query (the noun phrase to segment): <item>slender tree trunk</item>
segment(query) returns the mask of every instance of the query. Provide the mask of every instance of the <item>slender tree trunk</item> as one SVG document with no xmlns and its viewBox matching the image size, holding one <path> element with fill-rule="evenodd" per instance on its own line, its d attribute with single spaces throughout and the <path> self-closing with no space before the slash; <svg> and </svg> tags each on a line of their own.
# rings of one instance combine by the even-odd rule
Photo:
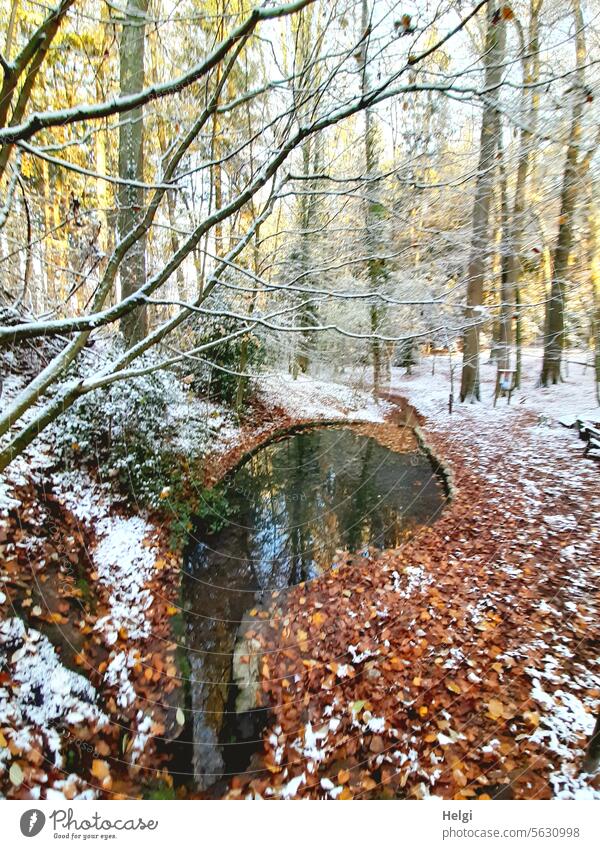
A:
<svg viewBox="0 0 600 849">
<path fill-rule="evenodd" d="M 561 374 L 562 351 L 565 343 L 564 318 L 569 258 L 573 244 L 574 218 L 576 210 L 578 189 L 577 142 L 580 132 L 581 109 L 578 104 L 574 109 L 564 174 L 561 200 L 558 236 L 553 258 L 552 278 L 550 286 L 550 293 L 546 303 L 544 354 L 540 382 L 543 387 L 560 382 Z"/>
<path fill-rule="evenodd" d="M 217 211 L 222 208 L 222 166 L 218 161 L 220 155 L 219 132 L 219 117 L 216 113 L 213 117 L 213 124 L 211 144 L 211 158 L 214 164 L 211 170 L 212 178 L 212 185 L 214 201 L 214 210 Z M 215 244 L 214 249 L 216 257 L 222 257 L 225 252 L 224 247 L 223 230 L 222 223 L 220 222 L 215 226 L 214 235 L 214 240 Z"/>
<path fill-rule="evenodd" d="M 573 246 L 574 236 L 574 220 L 577 206 L 581 173 L 578 155 L 585 98 L 584 82 L 584 66 L 586 55 L 583 17 L 579 0 L 574 0 L 574 14 L 576 33 L 576 62 L 578 70 L 576 88 L 574 95 L 575 100 L 572 113 L 561 195 L 558 234 L 553 259 L 552 277 L 549 296 L 546 303 L 544 354 L 540 382 L 542 386 L 557 384 L 561 379 L 562 352 L 565 344 L 565 307 L 569 270 L 569 257 Z"/>
<path fill-rule="evenodd" d="M 10 57 L 15 26 L 16 19 L 19 5 L 19 0 L 12 0 L 11 9 L 6 35 L 4 50 L 5 60 L 10 61 Z"/>
<path fill-rule="evenodd" d="M 103 254 L 107 257 L 114 239 L 113 234 L 114 220 L 110 221 L 113 215 L 111 208 L 114 207 L 113 193 L 108 183 L 98 179 L 96 189 L 96 199 L 98 210 L 98 215 L 101 225 L 99 236 L 99 246 Z M 109 139 L 108 123 L 105 118 L 99 126 L 99 130 L 95 135 L 95 147 L 96 169 L 101 175 L 106 175 L 110 172 L 108 139 Z M 96 96 L 98 103 L 102 100 L 106 91 L 107 69 L 102 62 L 97 71 L 95 84 Z M 105 50 L 107 45 L 108 26 L 104 30 L 102 38 L 102 46 Z M 104 261 L 101 267 L 106 266 Z"/>
<path fill-rule="evenodd" d="M 126 18 L 123 25 L 120 46 L 120 88 L 122 96 L 141 91 L 144 85 L 145 16 L 148 6 L 148 0 L 128 0 Z M 122 119 L 119 132 L 119 174 L 122 179 L 143 182 L 144 156 L 143 106 L 128 112 Z M 132 245 L 123 261 L 120 269 L 121 295 L 124 299 L 137 291 L 145 283 L 146 269 L 146 241 L 145 234 Z M 140 187 L 129 185 L 120 185 L 118 193 L 118 231 L 121 239 L 136 226 L 144 206 L 144 191 Z M 148 328 L 147 309 L 140 306 L 121 319 L 121 328 L 126 344 L 131 346 L 146 336 Z"/>
<path fill-rule="evenodd" d="M 540 96 L 537 86 L 540 76 L 539 29 L 539 19 L 544 0 L 531 0 L 530 8 L 529 36 L 527 46 L 522 39 L 523 62 L 523 83 L 533 85 L 529 93 L 529 107 L 524 116 L 525 124 L 520 134 L 520 147 L 509 246 L 511 251 L 509 265 L 510 285 L 513 291 L 515 306 L 515 325 L 516 371 L 514 383 L 515 388 L 520 388 L 522 375 L 522 358 L 523 320 L 521 308 L 521 280 L 523 273 L 523 236 L 525 225 L 527 186 L 529 180 L 535 185 L 535 176 L 532 172 L 535 166 L 537 152 L 536 135 L 538 123 Z"/>
<path fill-rule="evenodd" d="M 246 398 L 249 381 L 245 374 L 248 365 L 249 355 L 249 341 L 248 336 L 244 336 L 240 346 L 240 362 L 239 367 L 240 375 L 236 393 L 236 409 L 238 416 L 241 415 Z M 254 273 L 257 278 L 260 274 L 260 224 L 256 229 L 253 243 L 253 261 Z M 251 301 L 248 308 L 248 315 L 252 315 L 256 307 L 258 292 L 255 290 L 252 294 Z"/>
<path fill-rule="evenodd" d="M 509 296 L 514 303 L 516 362 L 515 386 L 519 388 L 521 379 L 521 359 L 522 319 L 519 307 L 520 295 L 520 282 L 523 270 L 522 264 L 523 234 L 525 226 L 527 187 L 532 162 L 535 157 L 535 134 L 537 129 L 539 104 L 539 91 L 535 86 L 539 79 L 540 71 L 539 44 L 539 21 L 543 0 L 530 0 L 528 35 L 526 42 L 520 23 L 516 20 L 520 49 L 522 56 L 522 72 L 523 84 L 533 86 L 529 89 L 524 89 L 522 114 L 523 124 L 520 133 L 518 160 L 513 208 L 506 239 L 507 262 L 506 269 L 506 288 Z M 510 320 L 507 314 L 504 320 Z"/>
<path fill-rule="evenodd" d="M 300 234 L 297 258 L 298 269 L 302 275 L 302 283 L 310 288 L 314 281 L 312 271 L 314 255 L 314 228 L 317 210 L 317 180 L 308 178 L 313 174 L 318 174 L 320 167 L 320 141 L 318 136 L 304 140 L 301 147 L 303 180 L 302 185 L 303 194 L 298 198 L 298 223 Z M 319 54 L 322 37 L 318 17 L 315 17 L 314 9 L 309 7 L 299 15 L 295 54 L 295 65 L 298 76 L 298 90 L 295 92 L 299 122 L 309 121 L 314 104 L 303 102 L 307 91 L 316 87 L 320 78 L 320 70 L 311 65 L 311 61 Z M 312 333 L 308 331 L 302 333 L 295 347 L 292 366 L 293 375 L 308 372 L 314 343 Z M 314 327 L 317 321 L 315 304 L 310 303 L 310 297 L 300 296 L 300 304 L 297 315 L 299 325 L 309 328 Z"/>
<path fill-rule="evenodd" d="M 303 283 L 309 286 L 313 283 L 312 267 L 313 259 L 313 252 L 312 248 L 314 237 L 313 230 L 316 223 L 317 201 L 316 196 L 317 180 L 306 180 L 304 184 L 308 193 L 300 197 L 300 228 L 301 232 L 300 255 L 300 268 L 303 275 Z M 320 168 L 319 141 L 318 137 L 305 142 L 302 149 L 303 157 L 303 173 L 306 178 L 312 173 L 318 173 Z M 304 373 L 308 371 L 313 340 L 310 331 L 302 334 L 295 358 L 295 370 Z M 309 328 L 314 327 L 317 322 L 317 318 L 314 304 L 310 303 L 307 296 L 302 298 L 303 303 L 298 312 L 298 323 Z"/>
<path fill-rule="evenodd" d="M 167 191 L 166 195 L 168 220 L 170 229 L 169 236 L 171 252 L 173 255 L 179 250 L 180 244 L 180 240 L 177 231 L 176 193 L 172 191 Z M 177 269 L 175 277 L 176 283 L 176 294 L 178 299 L 185 299 L 183 266 L 179 265 Z M 158 134 L 158 140 L 163 158 L 166 156 L 168 144 L 164 134 L 164 128 L 160 127 Z"/>
<path fill-rule="evenodd" d="M 218 161 L 221 155 L 220 124 L 219 114 L 215 112 L 212 117 L 211 146 L 211 159 L 214 164 L 211 169 L 211 203 L 214 199 L 214 207 L 215 211 L 221 210 L 223 201 L 222 182 L 222 164 Z M 225 247 L 222 222 L 217 222 L 214 231 L 214 251 L 217 258 L 225 255 Z M 223 20 L 221 16 L 217 25 L 216 38 L 219 42 L 224 36 Z M 221 66 L 219 65 L 215 72 L 215 86 L 219 86 L 221 78 Z M 217 2 L 217 10 L 224 14 L 226 4 Z"/>
<path fill-rule="evenodd" d="M 496 101 L 502 77 L 502 66 L 505 50 L 506 33 L 505 18 L 490 1 L 487 7 L 488 21 L 485 50 L 485 81 L 486 101 L 482 118 L 479 161 L 472 220 L 471 252 L 467 274 L 467 305 L 465 316 L 467 325 L 463 334 L 463 364 L 460 397 L 462 402 L 480 399 L 479 376 L 479 309 L 483 303 L 483 286 L 488 244 L 489 211 L 493 187 L 494 160 L 496 152 L 499 123 L 497 119 Z"/>
<path fill-rule="evenodd" d="M 600 406 L 600 254 L 597 235 L 600 222 L 594 206 L 593 193 L 593 183 L 592 185 L 592 196 L 588 209 L 588 261 L 589 265 L 593 307 L 592 314 L 592 328 L 591 339 L 594 349 L 594 370 L 596 390 L 596 398 Z"/>
<path fill-rule="evenodd" d="M 506 170 L 503 158 L 504 153 L 498 129 L 499 137 L 498 151 L 500 176 L 501 212 L 501 231 L 500 296 L 501 303 L 500 314 L 500 320 L 498 324 L 497 357 L 497 363 L 500 370 L 510 369 L 513 338 L 512 325 L 514 293 L 514 283 L 511 272 L 512 249 L 508 242 L 510 230 L 510 219 Z"/>
<path fill-rule="evenodd" d="M 367 278 L 369 287 L 374 290 L 380 286 L 384 275 L 382 261 L 377 258 L 377 222 L 374 214 L 376 205 L 370 196 L 365 203 L 366 248 L 367 254 Z M 367 108 L 365 112 L 364 142 L 365 169 L 367 178 L 375 176 L 378 169 L 378 155 L 375 136 L 374 116 L 372 110 Z M 380 386 L 382 374 L 382 351 L 380 339 L 371 338 L 371 352 L 373 368 L 373 385 L 376 392 Z M 363 66 L 362 79 L 362 90 L 364 95 L 370 88 L 368 70 L 368 56 L 369 38 L 366 34 L 361 51 L 361 61 Z M 379 333 L 383 317 L 380 305 L 374 302 L 370 307 L 369 315 L 370 321 L 370 331 L 373 336 Z M 370 24 L 370 12 L 368 0 L 362 0 L 362 31 L 367 34 Z M 366 193 L 371 196 L 376 190 L 369 182 L 366 187 Z"/>
</svg>

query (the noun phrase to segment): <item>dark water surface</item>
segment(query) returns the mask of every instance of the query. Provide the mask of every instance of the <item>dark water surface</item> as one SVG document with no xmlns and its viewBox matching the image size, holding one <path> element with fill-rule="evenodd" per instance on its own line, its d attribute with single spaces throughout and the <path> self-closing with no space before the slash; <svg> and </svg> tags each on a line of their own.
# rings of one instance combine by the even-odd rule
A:
<svg viewBox="0 0 600 849">
<path fill-rule="evenodd" d="M 225 773 L 243 771 L 257 743 L 265 716 L 261 710 L 245 710 L 237 687 L 232 684 L 232 658 L 239 625 L 247 611 L 261 601 L 264 593 L 311 579 L 336 564 L 336 551 L 395 547 L 418 527 L 434 522 L 445 502 L 444 488 L 428 457 L 418 450 L 396 453 L 348 427 L 314 427 L 265 445 L 226 478 L 225 486 L 227 509 L 197 521 L 186 555 L 182 594 L 184 614 L 184 642 L 190 680 L 184 732 L 176 746 L 173 768 L 198 787 L 207 788 Z M 221 524 L 220 531 L 210 532 L 209 527 Z"/>
</svg>

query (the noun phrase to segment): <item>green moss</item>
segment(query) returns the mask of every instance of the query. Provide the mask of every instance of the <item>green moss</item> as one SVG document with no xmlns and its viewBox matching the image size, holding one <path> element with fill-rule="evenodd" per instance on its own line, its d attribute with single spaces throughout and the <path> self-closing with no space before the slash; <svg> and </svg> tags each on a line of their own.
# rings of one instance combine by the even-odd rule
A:
<svg viewBox="0 0 600 849">
<path fill-rule="evenodd" d="M 92 594 L 89 582 L 85 577 L 79 577 L 76 581 L 76 587 L 80 590 L 82 599 L 86 604 L 90 604 L 93 599 L 93 594 Z"/>
<path fill-rule="evenodd" d="M 184 649 L 179 645 L 176 652 L 176 656 L 177 666 L 186 687 L 191 678 L 192 670 L 188 656 Z"/>
<path fill-rule="evenodd" d="M 176 796 L 175 789 L 164 782 L 157 782 L 157 784 L 144 790 L 143 798 L 147 800 L 176 800 Z"/>
</svg>

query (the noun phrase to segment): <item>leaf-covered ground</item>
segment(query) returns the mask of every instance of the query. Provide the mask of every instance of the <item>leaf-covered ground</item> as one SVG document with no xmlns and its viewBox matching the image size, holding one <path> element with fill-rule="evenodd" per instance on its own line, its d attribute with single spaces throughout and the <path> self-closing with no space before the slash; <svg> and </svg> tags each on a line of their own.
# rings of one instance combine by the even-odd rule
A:
<svg viewBox="0 0 600 849">
<path fill-rule="evenodd" d="M 7 469 L 0 479 L 0 794 L 9 798 L 120 798 L 172 792 L 172 778 L 166 770 L 165 744 L 178 735 L 183 723 L 183 676 L 177 653 L 181 552 L 171 549 L 171 512 L 165 483 L 164 511 L 147 513 L 115 491 L 110 480 L 101 481 L 92 458 L 79 469 L 63 471 L 53 455 L 52 447 L 42 440 Z M 227 419 L 211 418 L 212 455 L 201 459 L 207 485 L 223 475 L 245 451 L 302 418 L 298 412 L 306 407 L 308 418 L 381 420 L 389 406 L 351 389 L 281 376 L 265 380 L 243 427 L 234 429 Z M 170 412 L 181 422 L 179 438 L 186 451 L 181 460 L 187 462 L 198 439 L 197 400 L 192 397 Z"/>
<path fill-rule="evenodd" d="M 569 383 L 552 390 L 535 390 L 530 383 L 507 408 L 505 400 L 492 410 L 488 369 L 487 403 L 447 414 L 447 383 L 426 375 L 402 380 L 400 391 L 429 412 L 423 427 L 430 445 L 451 469 L 454 498 L 438 521 L 396 550 L 351 558 L 340 568 L 275 598 L 269 611 L 258 614 L 250 635 L 262 646 L 261 689 L 272 711 L 263 760 L 232 782 L 231 797 L 408 798 L 600 798 L 600 782 L 581 772 L 584 750 L 600 706 L 598 579 L 600 567 L 600 492 L 598 463 L 583 457 L 583 443 L 555 419 L 595 402 Z"/>
<path fill-rule="evenodd" d="M 484 402 L 447 411 L 448 381 L 440 362 L 433 377 L 426 362 L 413 378 L 395 373 L 391 394 L 397 411 L 331 384 L 279 379 L 266 384 L 245 427 L 227 438 L 205 465 L 206 482 L 219 478 L 249 449 L 303 418 L 363 419 L 362 429 L 400 450 L 406 445 L 406 397 L 420 413 L 421 432 L 450 473 L 453 499 L 438 520 L 396 550 L 340 556 L 337 567 L 317 580 L 273 597 L 271 609 L 258 611 L 251 631 L 261 655 L 260 690 L 272 712 L 262 752 L 245 775 L 234 778 L 228 795 L 234 798 L 294 798 L 445 797 L 588 798 L 600 796 L 599 781 L 581 773 L 582 755 L 600 706 L 598 593 L 600 493 L 598 463 L 583 457 L 583 443 L 557 419 L 594 408 L 590 374 L 547 391 L 534 389 L 532 380 L 507 404 L 490 405 L 494 369 L 484 367 Z M 178 733 L 182 717 L 176 630 L 180 559 L 169 547 L 168 522 L 156 515 L 141 515 L 87 471 L 63 472 L 42 451 L 11 467 L 0 488 L 2 583 L 0 590 L 0 791 L 11 798 L 114 798 L 142 795 L 172 784 L 162 743 Z"/>
<path fill-rule="evenodd" d="M 156 742 L 172 724 L 175 710 L 170 698 L 180 687 L 170 620 L 178 590 L 179 559 L 167 549 L 167 536 L 149 520 L 125 514 L 126 505 L 113 501 L 107 489 L 85 472 L 53 473 L 39 467 L 28 471 L 11 490 L 15 507 L 6 513 L 0 527 L 0 548 L 2 556 L 2 620 L 0 624 L 0 787 L 9 798 L 94 798 L 99 795 L 122 796 L 135 795 L 146 778 L 161 769 Z"/>
</svg>

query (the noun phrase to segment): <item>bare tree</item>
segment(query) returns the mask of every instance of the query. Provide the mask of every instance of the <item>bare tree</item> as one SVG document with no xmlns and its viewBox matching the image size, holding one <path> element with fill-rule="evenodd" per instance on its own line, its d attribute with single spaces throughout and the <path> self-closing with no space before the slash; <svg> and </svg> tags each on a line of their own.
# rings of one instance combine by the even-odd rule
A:
<svg viewBox="0 0 600 849">
<path fill-rule="evenodd" d="M 589 270 L 592 294 L 592 301 L 593 307 L 592 311 L 591 332 L 594 349 L 594 365 L 596 389 L 596 399 L 600 405 L 600 247 L 598 243 L 598 229 L 599 225 L 598 216 L 593 204 L 593 200 L 591 198 L 588 207 L 588 256 Z M 591 190 L 593 199 L 594 186 L 592 182 Z"/>
<path fill-rule="evenodd" d="M 118 186 L 118 234 L 121 240 L 133 230 L 141 218 L 144 206 L 144 190 L 141 185 L 144 178 L 144 133 L 143 104 L 129 111 L 119 126 L 119 175 L 123 182 Z M 120 45 L 120 92 L 122 96 L 137 94 L 144 89 L 145 17 L 148 7 L 148 0 L 128 0 L 123 23 Z M 120 268 L 121 294 L 126 298 L 142 287 L 146 277 L 146 237 L 144 232 L 132 245 L 124 257 Z M 142 306 L 124 316 L 121 322 L 121 328 L 127 344 L 134 344 L 146 335 L 148 323 L 146 307 Z"/>
<path fill-rule="evenodd" d="M 385 278 L 385 261 L 378 256 L 377 213 L 378 205 L 370 195 L 365 202 L 365 232 L 367 252 L 369 256 L 367 263 L 367 275 L 371 290 L 379 289 Z M 366 179 L 370 181 L 376 176 L 378 169 L 378 162 L 375 117 L 371 108 L 366 108 L 364 115 L 364 151 Z M 370 327 L 373 337 L 371 344 L 371 352 L 373 368 L 373 384 L 376 391 L 380 387 L 382 367 L 382 346 L 377 336 L 379 332 L 382 318 L 382 303 L 373 302 L 369 307 Z M 362 86 L 363 94 L 367 93 L 370 87 L 369 74 L 368 52 L 370 40 L 371 16 L 368 0 L 362 0 L 362 28 L 365 38 L 359 55 L 362 68 Z"/>
<path fill-rule="evenodd" d="M 569 268 L 569 258 L 573 247 L 575 219 L 581 179 L 590 159 L 580 155 L 584 107 L 590 96 L 585 86 L 585 74 L 586 48 L 584 23 L 580 0 L 573 0 L 577 76 L 573 93 L 574 102 L 572 111 L 563 176 L 557 237 L 553 257 L 552 279 L 546 310 L 545 326 L 544 355 L 540 380 L 541 385 L 546 386 L 558 383 L 561 379 L 562 352 L 565 344 L 565 306 L 568 288 Z"/>
<path fill-rule="evenodd" d="M 503 255 L 501 305 L 501 343 L 503 351 L 499 367 L 507 370 L 511 366 L 510 353 L 513 341 L 517 344 L 515 368 L 516 372 L 515 384 L 519 386 L 521 373 L 521 317 L 518 309 L 519 287 L 522 271 L 523 234 L 525 226 L 527 183 L 535 146 L 538 121 L 539 95 L 536 85 L 540 76 L 539 57 L 539 36 L 540 16 L 543 0 L 530 0 L 528 29 L 526 34 L 520 21 L 516 17 L 512 18 L 516 27 L 521 58 L 523 88 L 521 112 L 524 119 L 519 131 L 519 150 L 512 212 L 508 208 L 508 198 L 503 236 Z M 513 339 L 512 325 L 513 315 L 516 319 L 516 340 Z"/>
<path fill-rule="evenodd" d="M 481 128 L 479 160 L 472 219 L 471 253 L 467 273 L 467 305 L 465 315 L 467 324 L 463 336 L 463 363 L 460 395 L 461 401 L 473 401 L 480 399 L 479 378 L 479 340 L 484 278 L 489 245 L 488 237 L 489 215 L 493 186 L 494 161 L 498 142 L 499 123 L 497 117 L 497 99 L 501 83 L 506 39 L 506 32 L 504 7 L 499 10 L 491 0 L 487 5 L 488 24 L 486 36 L 484 60 L 485 65 L 484 104 Z"/>
</svg>

